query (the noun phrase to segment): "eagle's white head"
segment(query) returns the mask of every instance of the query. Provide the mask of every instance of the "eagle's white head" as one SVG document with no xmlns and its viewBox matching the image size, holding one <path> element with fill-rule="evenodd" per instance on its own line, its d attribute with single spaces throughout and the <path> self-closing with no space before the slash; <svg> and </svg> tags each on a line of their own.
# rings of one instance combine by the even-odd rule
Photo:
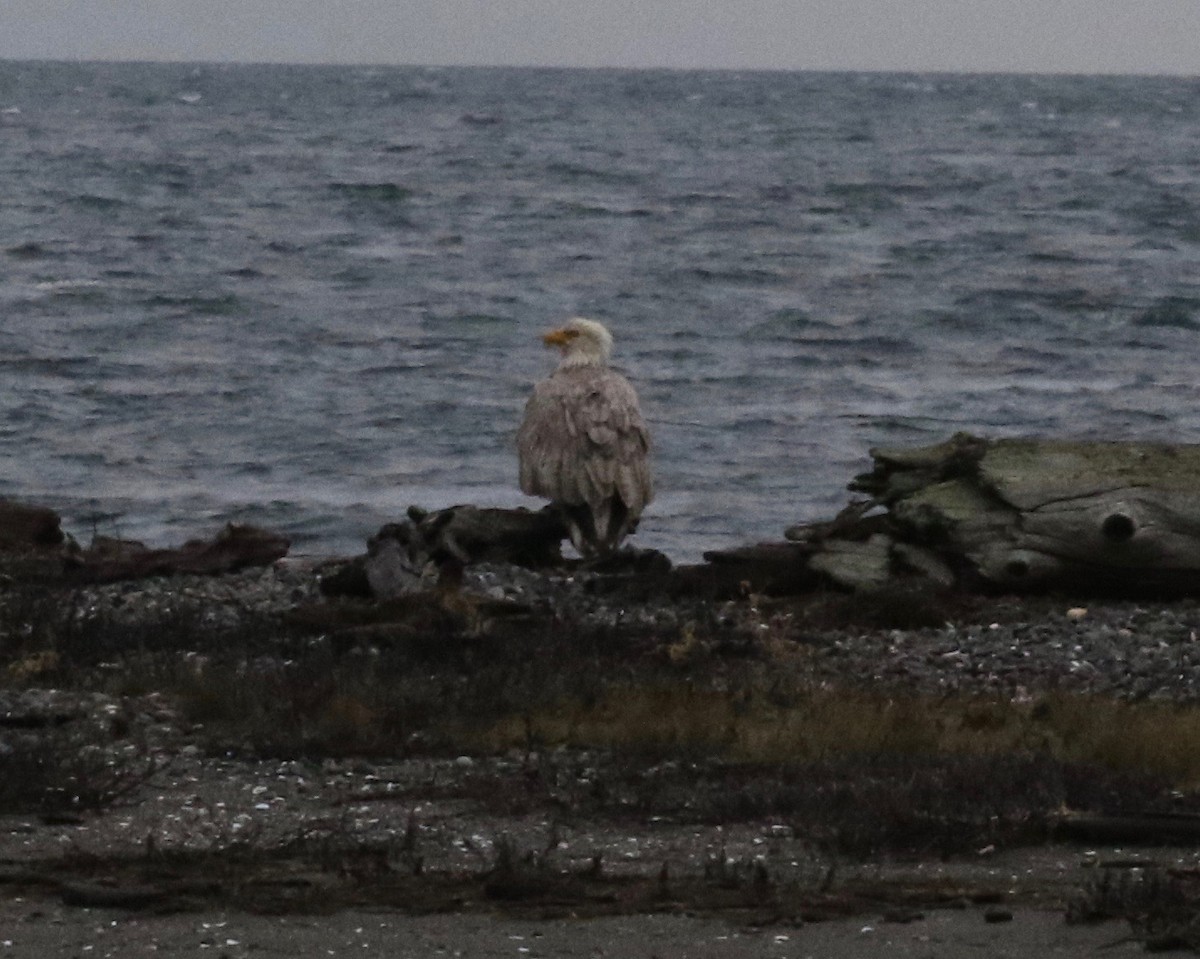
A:
<svg viewBox="0 0 1200 959">
<path fill-rule="evenodd" d="M 605 365 L 611 354 L 613 343 L 612 336 L 605 326 L 594 320 L 577 317 L 571 319 L 563 326 L 544 335 L 542 340 L 547 346 L 559 348 L 563 356 L 560 366 Z"/>
</svg>

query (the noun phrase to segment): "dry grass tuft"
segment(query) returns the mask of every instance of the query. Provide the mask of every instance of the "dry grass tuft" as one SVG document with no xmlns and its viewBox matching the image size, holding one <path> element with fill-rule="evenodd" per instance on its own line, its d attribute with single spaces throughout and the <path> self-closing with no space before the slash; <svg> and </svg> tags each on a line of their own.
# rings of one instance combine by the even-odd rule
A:
<svg viewBox="0 0 1200 959">
<path fill-rule="evenodd" d="M 689 682 L 660 682 L 616 685 L 591 701 L 566 700 L 504 718 L 479 731 L 476 748 L 499 750 L 534 741 L 545 744 L 608 749 L 624 753 L 718 757 L 724 761 L 759 764 L 820 761 L 841 756 L 886 755 L 909 756 L 989 756 L 1039 754 L 1064 762 L 1092 764 L 1115 770 L 1133 770 L 1165 778 L 1185 788 L 1200 784 L 1200 706 L 1147 702 L 1130 703 L 1093 696 L 1054 694 L 1028 703 L 996 698 L 901 696 L 825 688 L 796 692 L 784 697 L 742 689 L 698 688 Z"/>
</svg>

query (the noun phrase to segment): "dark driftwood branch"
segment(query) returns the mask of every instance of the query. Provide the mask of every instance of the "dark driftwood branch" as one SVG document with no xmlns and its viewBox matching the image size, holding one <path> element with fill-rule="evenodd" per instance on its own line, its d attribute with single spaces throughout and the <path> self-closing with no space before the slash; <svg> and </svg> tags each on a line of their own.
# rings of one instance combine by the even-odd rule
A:
<svg viewBox="0 0 1200 959">
<path fill-rule="evenodd" d="M 268 565 L 286 555 L 290 545 L 287 539 L 273 532 L 250 526 L 230 524 L 211 540 L 192 540 L 175 549 L 150 549 L 137 542 L 97 537 L 89 548 L 70 555 L 69 562 L 77 578 L 89 582 L 105 582 L 186 573 L 211 574 L 235 571 L 246 567 Z"/>
<path fill-rule="evenodd" d="M 410 506 L 406 521 L 386 525 L 368 541 L 368 550 L 363 569 L 370 593 L 378 598 L 393 598 L 425 589 L 439 578 L 441 571 L 480 562 L 510 563 L 535 568 L 552 566 L 562 562 L 561 543 L 567 535 L 566 527 L 557 512 L 550 507 L 534 512 L 524 509 L 479 508 L 472 505 L 461 505 L 433 512 Z"/>
<path fill-rule="evenodd" d="M 561 517 L 552 506 L 534 512 L 524 509 L 481 508 L 469 505 L 463 505 L 430 513 L 413 506 L 408 511 L 409 522 L 394 528 L 395 532 L 409 547 L 411 552 L 423 554 L 436 562 L 451 559 L 462 563 L 504 561 L 534 567 L 554 564 L 561 560 L 561 543 L 568 533 Z"/>
</svg>

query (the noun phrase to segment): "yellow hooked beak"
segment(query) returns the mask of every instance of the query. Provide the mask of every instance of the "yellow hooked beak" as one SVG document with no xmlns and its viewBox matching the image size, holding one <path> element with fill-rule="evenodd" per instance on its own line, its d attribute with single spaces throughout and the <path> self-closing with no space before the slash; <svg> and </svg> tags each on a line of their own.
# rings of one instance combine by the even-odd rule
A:
<svg viewBox="0 0 1200 959">
<path fill-rule="evenodd" d="M 576 331 L 564 328 L 560 328 L 544 334 L 542 338 L 544 344 L 548 347 L 564 347 L 579 335 Z"/>
</svg>

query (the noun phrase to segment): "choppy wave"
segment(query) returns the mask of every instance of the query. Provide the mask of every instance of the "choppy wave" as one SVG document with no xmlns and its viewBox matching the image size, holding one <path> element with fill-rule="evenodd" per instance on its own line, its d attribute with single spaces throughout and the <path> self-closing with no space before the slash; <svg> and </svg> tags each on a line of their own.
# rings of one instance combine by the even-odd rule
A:
<svg viewBox="0 0 1200 959">
<path fill-rule="evenodd" d="M 568 314 L 597 315 L 615 330 L 618 364 L 636 381 L 655 435 L 659 495 L 639 537 L 681 559 L 830 513 L 873 444 L 934 441 L 955 430 L 1192 440 L 1200 434 L 1195 335 L 1200 319 L 1200 167 L 1200 81 L 1174 78 L 992 77 L 2 63 L 5 216 L 0 222 L 0 494 L 42 500 L 62 510 L 77 536 L 97 531 L 168 542 L 231 519 L 284 528 L 304 551 L 348 551 L 410 504 L 537 505 L 516 492 L 513 436 L 529 384 L 553 365 L 536 335 Z"/>
</svg>

